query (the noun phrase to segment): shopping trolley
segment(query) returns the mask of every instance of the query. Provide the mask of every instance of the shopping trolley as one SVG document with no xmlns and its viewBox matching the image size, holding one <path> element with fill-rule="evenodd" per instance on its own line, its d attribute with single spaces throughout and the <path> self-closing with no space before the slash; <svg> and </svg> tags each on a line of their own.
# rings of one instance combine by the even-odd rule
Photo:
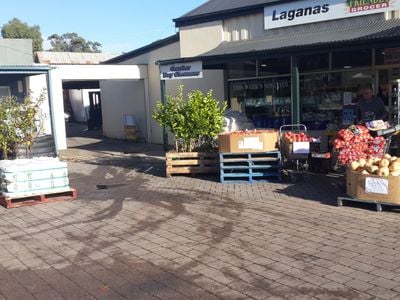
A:
<svg viewBox="0 0 400 300">
<path fill-rule="evenodd" d="M 296 182 L 300 176 L 304 181 L 309 179 L 308 167 L 309 167 L 308 161 L 310 150 L 310 143 L 307 134 L 307 127 L 303 124 L 290 124 L 288 125 L 282 125 L 279 129 L 279 147 L 281 154 L 281 162 L 283 177 L 288 177 L 291 182 Z"/>
</svg>

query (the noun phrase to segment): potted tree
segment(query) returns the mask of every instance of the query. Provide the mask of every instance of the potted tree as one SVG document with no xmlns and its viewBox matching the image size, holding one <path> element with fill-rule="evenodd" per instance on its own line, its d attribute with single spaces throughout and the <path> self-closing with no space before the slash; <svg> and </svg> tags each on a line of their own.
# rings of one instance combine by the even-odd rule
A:
<svg viewBox="0 0 400 300">
<path fill-rule="evenodd" d="M 165 104 L 159 101 L 153 114 L 153 118 L 162 126 L 163 126 L 174 136 L 175 142 L 174 150 L 166 153 L 166 174 L 168 178 L 172 174 L 185 174 L 210 173 L 218 171 L 218 162 L 216 149 L 217 144 L 216 140 L 218 133 L 222 130 L 226 105 L 225 101 L 221 104 L 214 98 L 211 90 L 205 94 L 199 90 L 190 91 L 185 99 L 183 92 L 183 86 L 179 86 L 177 95 L 172 97 L 171 93 L 167 95 Z"/>
<path fill-rule="evenodd" d="M 15 158 L 19 147 L 25 147 L 26 157 L 30 159 L 32 147 L 36 139 L 43 129 L 43 119 L 40 113 L 40 107 L 44 100 L 44 94 L 42 93 L 38 99 L 34 99 L 30 96 L 25 97 L 24 102 L 18 102 L 15 97 L 5 97 L 0 102 L 0 146 L 1 158 L 4 159 Z"/>
</svg>

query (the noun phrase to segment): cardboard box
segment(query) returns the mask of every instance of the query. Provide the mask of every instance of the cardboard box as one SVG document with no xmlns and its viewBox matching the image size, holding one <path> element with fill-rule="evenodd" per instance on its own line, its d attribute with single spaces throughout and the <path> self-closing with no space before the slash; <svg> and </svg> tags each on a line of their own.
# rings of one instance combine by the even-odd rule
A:
<svg viewBox="0 0 400 300">
<path fill-rule="evenodd" d="M 264 152 L 273 151 L 278 149 L 278 130 L 257 130 L 255 131 L 239 131 L 219 134 L 219 152 L 228 153 L 241 153 L 260 152 Z"/>
<path fill-rule="evenodd" d="M 364 175 L 351 170 L 347 168 L 346 181 L 346 186 L 347 194 L 352 197 L 362 200 L 371 201 L 394 204 L 400 204 L 400 176 L 395 176 L 383 177 L 376 175 Z"/>
</svg>

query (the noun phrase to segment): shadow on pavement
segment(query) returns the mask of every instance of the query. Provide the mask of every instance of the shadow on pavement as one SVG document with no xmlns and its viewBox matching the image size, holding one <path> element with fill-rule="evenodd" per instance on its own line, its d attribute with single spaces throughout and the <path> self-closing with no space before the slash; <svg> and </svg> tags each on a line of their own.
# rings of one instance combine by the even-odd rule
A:
<svg viewBox="0 0 400 300">
<path fill-rule="evenodd" d="M 308 180 L 300 180 L 295 183 L 288 183 L 285 187 L 281 189 L 277 189 L 276 192 L 292 197 L 319 202 L 323 204 L 332 205 L 337 205 L 337 196 L 345 196 L 346 192 L 345 177 L 340 174 L 330 174 L 310 173 Z"/>
</svg>

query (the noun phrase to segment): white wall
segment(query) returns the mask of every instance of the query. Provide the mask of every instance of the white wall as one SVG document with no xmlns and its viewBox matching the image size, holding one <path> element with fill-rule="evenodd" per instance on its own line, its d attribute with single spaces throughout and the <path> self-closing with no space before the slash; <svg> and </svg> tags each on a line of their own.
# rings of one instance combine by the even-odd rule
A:
<svg viewBox="0 0 400 300">
<path fill-rule="evenodd" d="M 145 85 L 144 80 L 106 80 L 100 81 L 102 113 L 103 123 L 103 135 L 111 138 L 124 139 L 126 138 L 125 131 L 125 115 L 134 115 L 136 121 L 138 133 L 138 137 L 146 140 L 147 127 L 146 112 Z"/>
<path fill-rule="evenodd" d="M 223 21 L 213 21 L 215 22 L 201 23 L 203 24 L 181 27 L 179 28 L 180 36 L 180 45 L 181 57 L 191 57 L 199 55 L 204 53 L 215 48 L 222 42 L 224 37 L 223 26 Z"/>
<path fill-rule="evenodd" d="M 33 99 L 39 99 L 43 94 L 44 98 L 42 105 L 41 111 L 43 118 L 44 134 L 52 134 L 51 123 L 51 117 L 48 97 L 47 82 L 46 75 L 43 74 L 41 75 L 30 76 L 28 81 L 30 86 L 28 88 Z"/>
<path fill-rule="evenodd" d="M 148 63 L 148 79 L 145 83 L 146 90 L 148 94 L 147 110 L 147 116 L 148 140 L 150 143 L 161 144 L 163 143 L 162 129 L 156 121 L 151 117 L 157 102 L 161 100 L 161 92 L 159 67 L 156 63 L 156 61 L 176 58 L 180 58 L 180 46 L 179 41 L 166 46 L 128 60 L 123 63 L 126 64 L 143 64 Z M 184 80 L 175 80 L 167 81 L 166 88 L 168 93 L 172 94 L 176 94 L 178 86 L 183 84 L 185 92 L 195 89 L 199 89 L 206 93 L 209 89 L 213 89 L 214 96 L 219 100 L 225 100 L 224 89 L 223 71 L 213 70 L 204 70 L 204 74 L 202 79 Z M 172 144 L 172 140 L 170 136 L 169 143 Z"/>
<path fill-rule="evenodd" d="M 53 111 L 53 133 L 57 151 L 67 148 L 65 127 L 64 114 L 62 80 L 97 80 L 120 79 L 136 79 L 145 78 L 147 74 L 145 66 L 133 65 L 123 66 L 125 65 L 61 65 L 59 66 L 53 66 L 56 68 L 50 71 L 52 98 L 51 96 Z"/>
</svg>

